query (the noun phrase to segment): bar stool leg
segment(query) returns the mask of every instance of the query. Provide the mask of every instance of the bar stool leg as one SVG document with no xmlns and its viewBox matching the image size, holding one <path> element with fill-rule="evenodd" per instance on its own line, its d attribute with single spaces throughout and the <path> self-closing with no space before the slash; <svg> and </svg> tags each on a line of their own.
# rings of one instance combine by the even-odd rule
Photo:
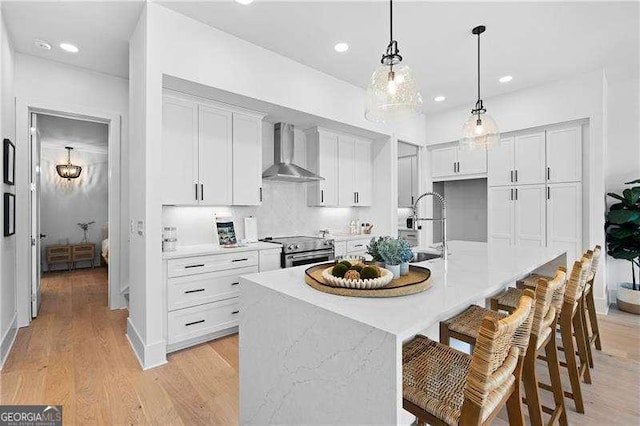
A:
<svg viewBox="0 0 640 426">
<path fill-rule="evenodd" d="M 567 426 L 568 424 L 566 409 L 564 401 L 564 396 L 560 374 L 556 340 L 554 335 L 549 340 L 545 347 L 545 353 L 550 376 L 556 410 L 560 409 L 561 411 L 559 419 L 560 426 Z"/>
<path fill-rule="evenodd" d="M 568 372 L 570 380 L 572 393 L 572 397 L 574 402 L 577 413 L 584 413 L 584 407 L 579 376 L 579 370 L 576 362 L 575 349 L 571 328 L 571 322 L 567 324 L 562 324 L 561 329 L 561 336 L 563 344 Z"/>
<path fill-rule="evenodd" d="M 440 322 L 440 328 L 439 337 L 440 343 L 441 343 L 448 346 L 450 343 L 450 336 L 449 331 L 448 324 L 444 322 Z"/>
<path fill-rule="evenodd" d="M 524 360 L 524 369 L 522 378 L 525 390 L 526 402 L 532 426 L 533 425 L 542 425 L 542 411 L 538 386 L 538 379 L 536 371 L 536 342 L 533 338 L 531 343 L 530 341 L 528 350 Z"/>
<path fill-rule="evenodd" d="M 585 331 L 581 315 L 577 314 L 573 319 L 575 334 L 577 348 L 581 365 L 578 371 L 583 373 L 583 379 L 586 384 L 591 384 L 590 369 L 588 363 L 588 353 L 586 345 Z M 578 306 L 578 310 L 584 311 L 581 301 Z"/>
<path fill-rule="evenodd" d="M 594 299 L 593 292 L 593 287 L 587 295 L 586 300 L 587 307 L 590 321 L 592 334 L 595 335 L 595 346 L 597 350 L 602 350 L 599 328 L 597 319 Z"/>
<path fill-rule="evenodd" d="M 508 399 L 506 404 L 507 406 L 507 412 L 510 426 L 524 426 L 525 424 L 522 410 L 521 399 L 521 394 L 520 387 L 518 382 L 516 382 L 514 390 Z"/>
<path fill-rule="evenodd" d="M 589 369 L 594 367 L 591 346 L 589 343 L 590 339 L 589 338 L 590 335 L 587 320 L 587 315 L 586 309 L 585 296 L 583 296 L 581 301 L 579 304 L 579 309 L 580 321 L 582 325 L 583 333 L 583 339 L 586 344 L 586 355 Z"/>
</svg>

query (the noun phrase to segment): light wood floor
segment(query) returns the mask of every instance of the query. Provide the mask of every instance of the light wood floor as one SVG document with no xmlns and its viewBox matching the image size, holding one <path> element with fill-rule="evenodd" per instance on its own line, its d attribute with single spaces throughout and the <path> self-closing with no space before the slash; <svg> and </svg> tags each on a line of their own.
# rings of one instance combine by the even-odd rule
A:
<svg viewBox="0 0 640 426">
<path fill-rule="evenodd" d="M 107 269 L 100 269 L 47 274 L 43 282 L 43 300 L 40 314 L 30 327 L 20 330 L 14 347 L 0 375 L 0 404 L 63 404 L 64 424 L 238 424 L 238 336 L 231 336 L 170 355 L 168 364 L 145 372 L 141 371 L 125 337 L 126 311 L 110 311 L 107 307 Z M 640 420 L 640 317 L 612 310 L 610 315 L 600 318 L 604 350 L 594 354 L 596 367 L 592 374 L 593 385 L 584 385 L 586 415 L 576 414 L 571 401 L 567 401 L 570 423 L 578 425 L 637 425 Z M 506 413 L 502 413 L 494 424 L 506 424 Z"/>
</svg>

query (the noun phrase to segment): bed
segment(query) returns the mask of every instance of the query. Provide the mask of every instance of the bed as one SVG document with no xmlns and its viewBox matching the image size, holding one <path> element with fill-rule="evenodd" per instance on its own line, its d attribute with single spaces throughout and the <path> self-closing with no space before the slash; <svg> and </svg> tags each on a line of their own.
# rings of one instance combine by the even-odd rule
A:
<svg viewBox="0 0 640 426">
<path fill-rule="evenodd" d="M 103 265 L 108 265 L 109 261 L 109 247 L 108 228 L 108 224 L 102 227 L 104 228 L 102 229 L 103 235 L 103 239 L 101 243 L 101 258 Z"/>
</svg>

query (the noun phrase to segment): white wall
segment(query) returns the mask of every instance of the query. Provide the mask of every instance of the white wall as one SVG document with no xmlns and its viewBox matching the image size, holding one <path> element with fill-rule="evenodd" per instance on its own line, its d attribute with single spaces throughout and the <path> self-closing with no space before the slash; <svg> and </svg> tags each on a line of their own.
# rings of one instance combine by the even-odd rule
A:
<svg viewBox="0 0 640 426">
<path fill-rule="evenodd" d="M 502 133 L 583 119 L 589 119 L 588 134 L 584 136 L 587 142 L 583 152 L 584 157 L 583 184 L 585 191 L 583 206 L 583 221 L 586 234 L 583 239 L 584 248 L 592 247 L 598 244 L 604 246 L 603 220 L 605 208 L 604 198 L 605 190 L 605 167 L 602 160 L 605 156 L 605 147 L 607 140 L 607 128 L 605 124 L 607 104 L 607 80 L 603 69 L 565 80 L 486 99 L 485 106 L 496 121 Z M 468 117 L 470 107 L 465 105 L 442 113 L 427 116 L 427 144 L 433 144 L 449 142 L 459 139 L 461 126 Z M 606 274 L 601 272 L 596 279 L 594 292 L 600 312 L 607 310 L 607 297 L 603 278 Z M 601 271 L 606 271 L 606 262 L 601 262 Z"/>
<path fill-rule="evenodd" d="M 623 183 L 640 178 L 640 108 L 639 104 L 640 94 L 639 79 L 635 78 L 618 79 L 608 78 L 607 98 L 608 116 L 607 124 L 608 140 L 606 151 L 605 185 L 606 191 L 620 193 L 626 187 Z M 611 301 L 615 300 L 615 294 L 618 282 L 631 282 L 630 262 L 607 257 L 607 281 Z M 608 198 L 607 205 L 611 204 L 614 200 Z"/>
<path fill-rule="evenodd" d="M 128 283 L 128 243 L 129 238 L 128 197 L 128 149 L 129 134 L 128 129 L 129 116 L 128 99 L 128 81 L 124 79 L 59 63 L 19 53 L 15 54 L 15 95 L 18 101 L 33 101 L 63 106 L 79 106 L 120 116 L 121 120 L 121 128 L 112 130 L 120 132 L 121 140 L 121 182 L 121 241 L 120 282 L 123 287 Z M 23 251 L 21 244 L 18 260 L 18 276 L 27 277 L 27 264 L 29 257 L 26 245 Z M 26 200 L 18 200 L 18 206 L 23 212 L 28 208 Z M 28 229 L 17 228 L 27 235 Z"/>
<path fill-rule="evenodd" d="M 95 264 L 99 264 L 101 243 L 103 236 L 102 228 L 107 225 L 108 217 L 108 156 L 106 144 L 103 152 L 90 152 L 75 148 L 72 153 L 72 163 L 83 167 L 79 178 L 71 180 L 63 179 L 57 174 L 55 166 L 66 162 L 66 151 L 63 145 L 53 146 L 44 141 L 41 151 L 41 232 L 47 236 L 43 240 L 43 267 L 48 270 L 46 255 L 46 245 L 82 243 L 84 233 L 77 224 L 94 221 L 87 233 L 87 241 L 96 245 Z M 77 267 L 90 266 L 90 262 L 78 262 Z M 67 268 L 66 264 L 53 265 L 54 269 Z M 104 124 L 105 140 L 107 139 L 108 128 Z"/>
<path fill-rule="evenodd" d="M 1 368 L 13 342 L 17 327 L 17 290 L 16 267 L 16 236 L 5 237 L 0 234 L 0 368 Z M 16 144 L 15 131 L 14 77 L 14 54 L 4 21 L 0 12 L 0 120 L 0 140 L 7 137 Z M 15 193 L 15 186 L 10 186 L 0 183 L 1 193 L 8 192 Z M 0 207 L 0 228 L 4 222 L 2 205 Z M 24 147 L 16 147 L 21 150 Z"/>
</svg>

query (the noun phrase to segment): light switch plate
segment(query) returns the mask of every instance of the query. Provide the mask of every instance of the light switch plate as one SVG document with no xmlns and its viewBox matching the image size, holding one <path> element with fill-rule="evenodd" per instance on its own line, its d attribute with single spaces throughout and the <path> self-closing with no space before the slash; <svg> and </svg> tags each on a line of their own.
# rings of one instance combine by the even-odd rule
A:
<svg viewBox="0 0 640 426">
<path fill-rule="evenodd" d="M 144 236 L 144 222 L 143 220 L 139 220 L 138 222 L 137 220 L 137 232 L 139 236 Z"/>
</svg>

